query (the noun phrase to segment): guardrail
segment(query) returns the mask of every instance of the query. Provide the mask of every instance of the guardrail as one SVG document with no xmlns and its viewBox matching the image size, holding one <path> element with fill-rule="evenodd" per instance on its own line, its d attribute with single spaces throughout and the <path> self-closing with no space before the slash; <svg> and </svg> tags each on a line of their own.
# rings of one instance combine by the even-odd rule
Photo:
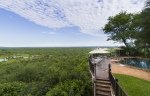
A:
<svg viewBox="0 0 150 96">
<path fill-rule="evenodd" d="M 92 95 L 96 96 L 96 86 L 95 82 L 96 78 L 96 64 L 91 62 L 92 60 L 90 59 L 93 59 L 89 57 L 89 60 L 90 70 L 93 76 L 92 80 L 93 78 L 93 87 L 94 91 L 93 89 L 94 93 L 93 91 L 94 94 Z"/>
<path fill-rule="evenodd" d="M 128 96 L 123 90 L 118 83 L 118 79 L 117 79 L 112 75 L 111 70 L 111 65 L 109 63 L 109 78 L 112 85 L 113 93 L 114 91 L 115 96 Z"/>
<path fill-rule="evenodd" d="M 94 66 L 92 62 L 91 63 L 91 58 L 89 58 L 89 64 L 91 73 L 94 75 Z"/>
</svg>

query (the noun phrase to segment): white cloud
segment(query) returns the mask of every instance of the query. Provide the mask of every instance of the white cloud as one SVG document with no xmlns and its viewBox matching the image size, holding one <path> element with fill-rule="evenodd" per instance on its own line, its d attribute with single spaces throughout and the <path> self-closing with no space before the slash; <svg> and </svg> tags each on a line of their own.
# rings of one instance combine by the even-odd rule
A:
<svg viewBox="0 0 150 96">
<path fill-rule="evenodd" d="M 97 34 L 106 23 L 109 16 L 115 15 L 116 14 L 122 11 L 133 12 L 137 12 L 141 10 L 143 8 L 145 0 L 0 0 L 0 7 L 13 12 L 37 24 L 48 27 L 53 29 L 58 28 L 68 27 L 72 26 L 76 26 L 80 28 L 81 30 L 81 32 L 89 34 Z"/>
</svg>

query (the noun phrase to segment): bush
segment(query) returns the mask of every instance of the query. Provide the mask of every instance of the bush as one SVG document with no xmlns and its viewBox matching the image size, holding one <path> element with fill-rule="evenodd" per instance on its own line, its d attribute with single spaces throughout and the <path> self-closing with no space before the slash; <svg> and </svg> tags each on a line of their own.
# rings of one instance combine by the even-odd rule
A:
<svg viewBox="0 0 150 96">
<path fill-rule="evenodd" d="M 24 90 L 26 89 L 27 85 L 24 83 L 18 82 L 14 82 L 10 83 L 11 82 L 7 83 L 0 84 L 0 96 L 20 96 L 24 94 Z"/>
<path fill-rule="evenodd" d="M 90 92 L 87 93 L 86 91 L 87 87 L 89 88 L 90 86 L 87 86 L 90 84 L 84 84 L 86 83 L 80 80 L 73 80 L 71 81 L 66 81 L 62 83 L 58 84 L 58 85 L 51 89 L 50 90 L 46 95 L 47 96 L 91 96 Z"/>
</svg>

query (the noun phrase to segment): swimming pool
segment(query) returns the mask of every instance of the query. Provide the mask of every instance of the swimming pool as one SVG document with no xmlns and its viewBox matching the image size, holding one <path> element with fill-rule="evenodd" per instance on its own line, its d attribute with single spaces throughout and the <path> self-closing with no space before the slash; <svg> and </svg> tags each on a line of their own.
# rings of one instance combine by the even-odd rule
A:
<svg viewBox="0 0 150 96">
<path fill-rule="evenodd" d="M 134 66 L 135 67 L 146 69 L 150 69 L 150 60 L 146 60 L 137 58 L 125 58 L 124 60 L 120 61 L 121 64 Z"/>
</svg>

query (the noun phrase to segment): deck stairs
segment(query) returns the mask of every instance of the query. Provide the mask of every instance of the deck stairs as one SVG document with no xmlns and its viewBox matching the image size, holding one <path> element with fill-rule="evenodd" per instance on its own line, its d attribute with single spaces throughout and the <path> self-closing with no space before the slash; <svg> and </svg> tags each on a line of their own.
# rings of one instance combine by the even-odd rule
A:
<svg viewBox="0 0 150 96">
<path fill-rule="evenodd" d="M 96 94 L 94 95 L 99 96 L 112 96 L 111 93 L 111 84 L 109 80 L 100 79 L 96 79 L 95 82 L 95 89 L 96 87 L 95 91 L 96 89 Z"/>
</svg>

